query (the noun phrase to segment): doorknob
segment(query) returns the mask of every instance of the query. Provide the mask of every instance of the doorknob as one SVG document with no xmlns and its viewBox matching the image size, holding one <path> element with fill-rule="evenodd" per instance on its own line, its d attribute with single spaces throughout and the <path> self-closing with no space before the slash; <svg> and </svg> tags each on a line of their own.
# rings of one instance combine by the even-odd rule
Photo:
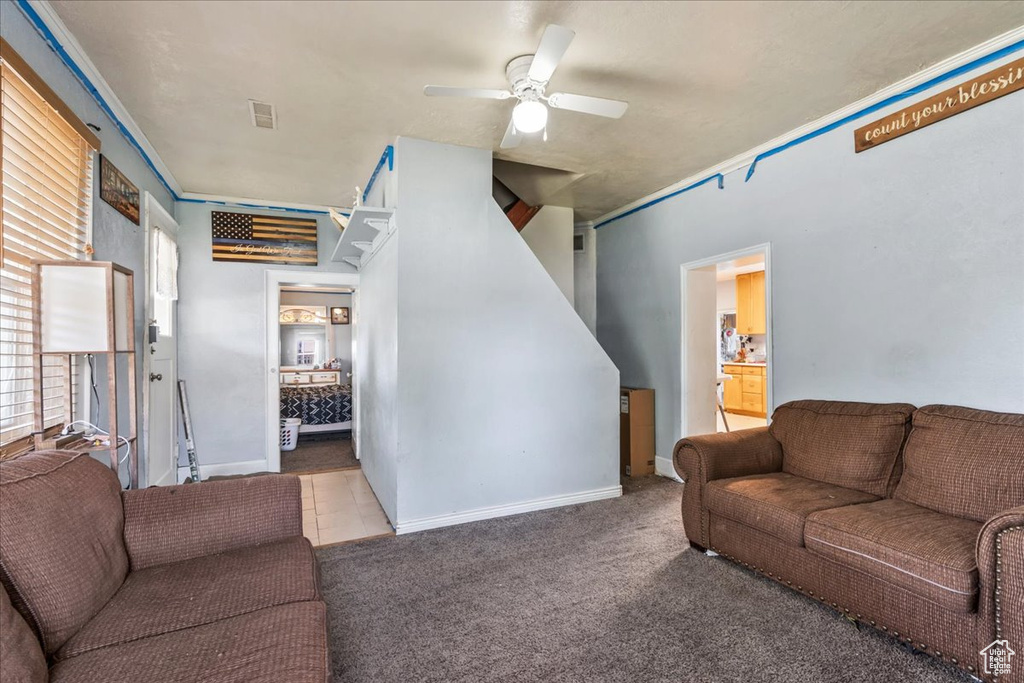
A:
<svg viewBox="0 0 1024 683">
<path fill-rule="evenodd" d="M 151 382 L 156 381 L 160 381 L 163 379 L 162 374 L 158 374 L 150 373 L 149 378 Z"/>
</svg>

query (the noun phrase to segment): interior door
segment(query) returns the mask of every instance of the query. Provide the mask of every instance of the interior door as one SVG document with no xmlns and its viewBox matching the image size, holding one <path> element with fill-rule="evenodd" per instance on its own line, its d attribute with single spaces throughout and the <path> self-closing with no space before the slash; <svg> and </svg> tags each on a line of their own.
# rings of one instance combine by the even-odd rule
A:
<svg viewBox="0 0 1024 683">
<path fill-rule="evenodd" d="M 147 351 L 144 355 L 145 417 L 145 455 L 148 486 L 177 484 L 178 456 L 178 412 L 176 400 L 177 370 L 176 335 L 177 313 L 176 293 L 167 292 L 167 281 L 161 288 L 159 269 L 166 266 L 168 241 L 163 243 L 164 253 L 159 256 L 158 233 L 162 233 L 176 251 L 178 225 L 156 200 L 147 194 L 147 240 L 149 244 L 147 268 L 146 297 L 147 318 L 151 325 L 147 332 Z"/>
<path fill-rule="evenodd" d="M 352 361 L 351 368 L 351 376 L 349 380 L 352 391 L 352 410 L 351 441 L 354 455 L 359 460 L 359 436 L 360 418 L 359 414 L 360 402 L 358 376 L 357 332 L 360 319 L 359 304 L 359 289 L 353 292 L 351 300 L 351 316 L 352 332 L 351 337 L 352 341 L 351 356 Z"/>
</svg>

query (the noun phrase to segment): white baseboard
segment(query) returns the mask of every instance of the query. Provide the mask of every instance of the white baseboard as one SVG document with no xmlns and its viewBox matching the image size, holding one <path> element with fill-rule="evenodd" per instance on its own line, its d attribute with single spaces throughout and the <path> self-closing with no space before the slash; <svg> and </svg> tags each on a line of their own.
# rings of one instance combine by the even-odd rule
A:
<svg viewBox="0 0 1024 683">
<path fill-rule="evenodd" d="M 657 475 L 672 479 L 683 484 L 683 481 L 676 472 L 671 458 L 655 457 L 655 471 Z"/>
<path fill-rule="evenodd" d="M 199 464 L 201 477 L 205 480 L 211 476 L 218 476 L 248 474 L 267 471 L 267 460 L 255 460 L 224 463 Z M 179 484 L 190 476 L 189 466 L 179 466 L 177 475 Z"/>
<path fill-rule="evenodd" d="M 618 485 L 579 493 L 537 499 L 524 502 L 476 509 L 467 511 L 412 520 L 398 523 L 396 527 L 396 534 L 400 535 L 437 528 L 540 510 L 618 497 L 622 496 L 622 487 Z"/>
</svg>

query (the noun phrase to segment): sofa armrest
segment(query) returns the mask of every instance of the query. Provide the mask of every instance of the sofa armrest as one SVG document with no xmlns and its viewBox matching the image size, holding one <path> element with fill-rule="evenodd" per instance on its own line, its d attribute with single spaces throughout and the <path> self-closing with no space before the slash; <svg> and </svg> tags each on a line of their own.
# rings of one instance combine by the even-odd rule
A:
<svg viewBox="0 0 1024 683">
<path fill-rule="evenodd" d="M 1019 616 L 1024 613 L 1024 506 L 1019 506 L 996 515 L 984 524 L 978 538 L 977 547 L 977 557 L 979 572 L 979 606 L 978 633 L 979 649 L 998 639 L 1006 639 L 1013 645 L 1024 644 L 1024 621 Z M 1014 663 L 1013 674 L 998 680 L 1009 682 L 1024 681 L 1024 668 Z"/>
<path fill-rule="evenodd" d="M 682 500 L 682 513 L 685 531 L 689 540 L 704 547 L 709 547 L 707 512 L 703 504 L 704 487 L 707 482 L 720 479 L 780 471 L 782 466 L 782 447 L 771 435 L 767 427 L 732 432 L 702 435 L 682 439 L 675 446 L 673 460 L 675 469 L 685 483 Z"/>
<path fill-rule="evenodd" d="M 300 480 L 296 475 L 268 475 L 173 486 L 124 491 L 122 495 L 125 519 L 124 535 L 127 550 L 133 571 L 160 564 L 185 560 L 210 554 L 277 541 L 302 534 L 302 509 Z"/>
</svg>

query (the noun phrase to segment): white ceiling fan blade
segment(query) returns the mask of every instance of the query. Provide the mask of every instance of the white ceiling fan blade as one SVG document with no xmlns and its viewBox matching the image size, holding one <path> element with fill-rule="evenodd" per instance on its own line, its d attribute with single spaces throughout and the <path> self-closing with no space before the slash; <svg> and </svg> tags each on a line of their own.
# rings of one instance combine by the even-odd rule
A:
<svg viewBox="0 0 1024 683">
<path fill-rule="evenodd" d="M 618 119 L 627 111 L 628 103 L 609 99 L 563 93 L 554 93 L 547 99 L 548 103 L 552 108 L 562 109 Z"/>
<path fill-rule="evenodd" d="M 575 36 L 575 32 L 567 28 L 553 24 L 546 27 L 539 46 L 528 72 L 528 78 L 536 82 L 545 82 L 549 81 L 559 62 Z"/>
<path fill-rule="evenodd" d="M 502 140 L 500 147 L 503 149 L 517 148 L 522 140 L 522 137 L 515 128 L 512 120 L 510 120 L 508 127 Z"/>
<path fill-rule="evenodd" d="M 464 97 L 503 100 L 513 96 L 508 90 L 467 88 L 428 85 L 424 87 L 424 94 L 428 96 L 455 97 Z"/>
</svg>

